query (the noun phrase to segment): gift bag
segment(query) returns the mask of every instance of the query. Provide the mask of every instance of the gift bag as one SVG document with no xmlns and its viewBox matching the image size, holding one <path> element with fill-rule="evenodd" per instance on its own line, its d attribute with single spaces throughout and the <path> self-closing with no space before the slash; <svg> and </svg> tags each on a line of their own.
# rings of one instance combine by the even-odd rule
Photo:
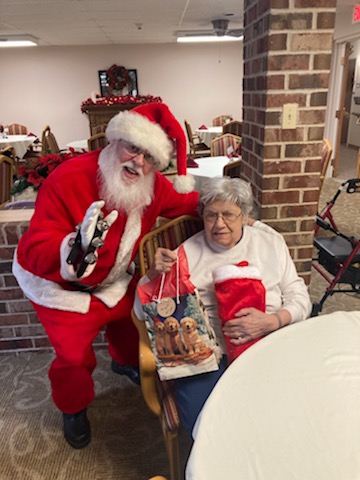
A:
<svg viewBox="0 0 360 480">
<path fill-rule="evenodd" d="M 227 265 L 216 268 L 213 272 L 213 278 L 218 304 L 218 312 L 223 326 L 229 320 L 235 319 L 235 314 L 241 309 L 248 307 L 253 307 L 264 312 L 266 306 L 265 295 L 266 291 L 261 279 L 260 272 L 256 266 L 250 266 L 246 260 L 236 265 Z M 230 363 L 259 339 L 252 340 L 238 346 L 231 343 L 229 336 L 225 336 L 228 363 Z"/>
<path fill-rule="evenodd" d="M 219 349 L 206 312 L 195 286 L 191 283 L 186 256 L 182 245 L 178 251 L 178 258 L 170 272 L 160 275 L 152 281 L 137 287 L 137 293 L 141 303 L 152 349 L 155 355 L 158 373 L 161 380 L 167 380 L 195 375 L 202 373 L 218 370 L 217 354 Z"/>
</svg>

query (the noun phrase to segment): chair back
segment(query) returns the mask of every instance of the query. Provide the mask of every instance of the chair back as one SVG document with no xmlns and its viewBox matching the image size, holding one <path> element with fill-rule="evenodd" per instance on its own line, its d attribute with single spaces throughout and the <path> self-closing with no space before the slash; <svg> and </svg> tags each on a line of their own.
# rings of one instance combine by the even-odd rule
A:
<svg viewBox="0 0 360 480">
<path fill-rule="evenodd" d="M 210 150 L 208 146 L 201 142 L 201 141 L 198 135 L 193 133 L 192 129 L 189 122 L 186 120 L 184 120 L 185 127 L 188 140 L 189 144 L 190 155 L 197 157 L 209 156 L 210 154 Z"/>
<path fill-rule="evenodd" d="M 16 153 L 15 148 L 11 146 L 8 146 L 1 149 L 0 150 L 0 155 L 4 155 L 9 157 L 13 160 L 14 166 L 14 175 L 18 176 L 19 164 L 19 159 L 20 158 L 16 157 Z"/>
<path fill-rule="evenodd" d="M 88 144 L 88 151 L 92 151 L 97 150 L 103 148 L 108 145 L 108 141 L 106 136 L 104 132 L 103 132 L 90 136 L 92 137 L 89 137 L 87 142 Z"/>
<path fill-rule="evenodd" d="M 187 137 L 190 144 L 190 145 L 194 143 L 194 134 L 193 134 L 191 126 L 189 122 L 185 119 L 184 121 Z"/>
<path fill-rule="evenodd" d="M 243 126 L 242 122 L 241 122 L 237 120 L 233 120 L 229 122 L 224 124 L 223 127 L 222 132 L 223 130 L 223 134 L 228 133 L 230 133 L 236 135 L 240 137 L 242 136 L 242 126 Z"/>
<path fill-rule="evenodd" d="M 13 183 L 13 178 L 15 170 L 14 160 L 8 156 L 0 154 L 0 207 L 11 201 L 11 191 Z"/>
<path fill-rule="evenodd" d="M 106 127 L 107 129 L 107 124 L 98 124 L 100 125 L 93 126 L 91 130 L 92 135 L 95 135 L 99 133 L 105 133 Z"/>
<path fill-rule="evenodd" d="M 333 149 L 329 139 L 325 138 L 323 139 L 322 150 L 321 166 L 320 179 L 320 190 L 321 190 L 326 174 L 327 169 L 329 165 Z"/>
<path fill-rule="evenodd" d="M 26 135 L 28 134 L 28 130 L 26 126 L 19 124 L 16 123 L 9 125 L 8 129 L 9 133 L 9 135 Z"/>
<path fill-rule="evenodd" d="M 228 121 L 234 120 L 233 119 L 232 115 L 226 114 L 224 115 L 220 115 L 216 117 L 213 118 L 212 123 L 213 126 L 222 126 Z"/>
<path fill-rule="evenodd" d="M 211 152 L 211 156 L 225 156 L 229 154 L 227 150 L 230 146 L 233 147 L 234 152 L 238 151 L 239 149 L 241 138 L 235 135 L 227 133 L 214 138 L 211 142 L 210 148 Z"/>
<path fill-rule="evenodd" d="M 51 131 L 50 127 L 47 125 L 44 129 L 42 135 L 42 150 L 41 155 L 45 155 L 49 153 L 55 154 L 59 154 L 60 153 L 60 149 L 54 135 Z"/>
<path fill-rule="evenodd" d="M 240 158 L 239 160 L 235 160 L 230 162 L 224 166 L 223 171 L 223 176 L 226 176 L 232 178 L 241 178 L 241 165 L 242 161 Z"/>
<path fill-rule="evenodd" d="M 161 247 L 165 248 L 174 249 L 178 247 L 182 242 L 199 231 L 203 229 L 203 223 L 201 218 L 188 215 L 184 215 L 172 220 L 171 220 L 152 230 L 143 237 L 139 245 L 139 258 L 140 274 L 141 276 L 145 275 L 153 261 L 157 248 Z"/>
</svg>

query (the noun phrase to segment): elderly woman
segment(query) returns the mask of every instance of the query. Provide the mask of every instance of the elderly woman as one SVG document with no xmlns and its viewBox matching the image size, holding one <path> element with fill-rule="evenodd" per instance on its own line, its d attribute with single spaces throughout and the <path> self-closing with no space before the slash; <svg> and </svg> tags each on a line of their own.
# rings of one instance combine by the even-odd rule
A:
<svg viewBox="0 0 360 480">
<path fill-rule="evenodd" d="M 224 177 L 212 179 L 204 185 L 200 193 L 199 208 L 204 221 L 204 230 L 185 241 L 184 246 L 191 275 L 191 281 L 197 288 L 208 313 L 210 322 L 214 329 L 223 354 L 218 371 L 179 379 L 176 380 L 176 394 L 184 427 L 191 431 L 198 414 L 215 384 L 226 368 L 226 352 L 225 337 L 230 338 L 230 342 L 237 346 L 262 337 L 286 325 L 307 319 L 311 311 L 311 303 L 307 288 L 302 278 L 299 277 L 283 237 L 268 226 L 257 221 L 252 226 L 248 226 L 248 217 L 253 207 L 253 200 L 251 186 L 241 179 Z M 266 292 L 265 303 L 265 312 L 253 307 L 242 308 L 236 313 L 234 318 L 226 322 L 223 327 L 218 315 L 218 306 L 212 273 L 218 266 L 235 265 L 244 260 L 259 269 Z M 176 258 L 176 253 L 167 249 L 159 248 L 155 256 L 154 262 L 146 276 L 151 279 L 164 272 L 170 270 Z"/>
</svg>

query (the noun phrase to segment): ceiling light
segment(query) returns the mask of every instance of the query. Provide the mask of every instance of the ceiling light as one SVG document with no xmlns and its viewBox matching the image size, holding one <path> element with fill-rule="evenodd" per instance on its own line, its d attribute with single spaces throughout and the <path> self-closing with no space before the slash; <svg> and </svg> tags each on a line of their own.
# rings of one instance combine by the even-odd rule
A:
<svg viewBox="0 0 360 480">
<path fill-rule="evenodd" d="M 208 42 L 222 42 L 241 41 L 243 40 L 243 36 L 236 37 L 228 35 L 218 36 L 214 35 L 211 35 L 207 36 L 181 36 L 177 37 L 177 42 L 182 43 Z"/>
<path fill-rule="evenodd" d="M 30 35 L 13 35 L 1 36 L 0 34 L 0 48 L 17 47 L 36 46 L 38 43 L 38 39 Z"/>
</svg>

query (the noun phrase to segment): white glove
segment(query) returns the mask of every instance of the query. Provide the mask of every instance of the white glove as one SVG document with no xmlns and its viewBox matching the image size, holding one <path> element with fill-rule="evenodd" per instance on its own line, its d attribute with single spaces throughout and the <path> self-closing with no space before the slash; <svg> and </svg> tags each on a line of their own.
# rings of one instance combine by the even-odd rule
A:
<svg viewBox="0 0 360 480">
<path fill-rule="evenodd" d="M 84 218 L 82 222 L 80 231 L 81 235 L 81 242 L 83 251 L 87 250 L 93 237 L 98 220 L 102 208 L 105 206 L 105 202 L 101 200 L 99 201 L 93 202 L 87 210 Z M 115 222 L 118 216 L 118 212 L 114 210 L 108 214 L 107 217 L 102 220 L 106 221 L 109 227 Z M 104 240 L 108 232 L 108 229 L 102 234 L 102 239 Z"/>
</svg>

